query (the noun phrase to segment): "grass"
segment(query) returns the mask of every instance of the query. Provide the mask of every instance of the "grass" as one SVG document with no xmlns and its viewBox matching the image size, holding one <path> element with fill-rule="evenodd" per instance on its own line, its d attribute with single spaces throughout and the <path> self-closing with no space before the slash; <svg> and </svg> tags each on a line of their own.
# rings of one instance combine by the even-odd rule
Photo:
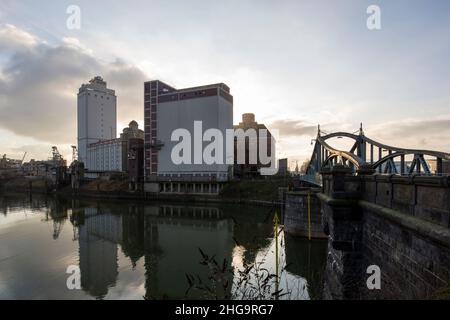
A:
<svg viewBox="0 0 450 320">
<path fill-rule="evenodd" d="M 436 300 L 450 300 L 450 287 L 444 287 L 446 288 L 442 288 L 436 291 L 432 298 Z"/>
<path fill-rule="evenodd" d="M 220 197 L 224 198 L 235 199 L 249 199 L 253 200 L 276 201 L 278 200 L 278 188 L 283 187 L 287 187 L 292 183 L 292 178 L 288 177 L 284 178 L 284 177 L 277 178 L 273 178 L 257 180 L 250 180 L 232 181 L 227 184 L 223 188 L 220 193 Z"/>
</svg>

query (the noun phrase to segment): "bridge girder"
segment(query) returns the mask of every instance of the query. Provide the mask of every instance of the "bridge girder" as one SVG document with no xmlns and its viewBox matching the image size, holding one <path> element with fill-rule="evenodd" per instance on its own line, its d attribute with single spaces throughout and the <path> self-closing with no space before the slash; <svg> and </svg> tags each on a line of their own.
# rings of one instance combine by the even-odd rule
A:
<svg viewBox="0 0 450 320">
<path fill-rule="evenodd" d="M 356 172 L 361 168 L 374 170 L 380 173 L 399 174 L 433 174 L 425 157 L 431 157 L 436 159 L 436 167 L 435 174 L 443 174 L 443 160 L 450 161 L 450 154 L 444 152 L 429 150 L 408 149 L 395 147 L 384 144 L 371 139 L 365 136 L 361 126 L 359 134 L 344 132 L 337 132 L 321 135 L 320 126 L 319 127 L 315 144 L 306 175 L 311 176 L 317 175 L 325 168 L 337 162 L 354 167 Z M 343 150 L 339 150 L 330 146 L 326 141 L 338 137 L 344 137 L 349 138 L 355 141 L 349 151 Z M 413 155 L 413 159 L 408 167 L 405 157 Z M 399 169 L 393 159 L 400 157 L 400 167 Z M 378 158 L 376 159 L 375 151 L 377 147 L 378 151 Z M 388 155 L 384 155 L 385 151 Z"/>
</svg>

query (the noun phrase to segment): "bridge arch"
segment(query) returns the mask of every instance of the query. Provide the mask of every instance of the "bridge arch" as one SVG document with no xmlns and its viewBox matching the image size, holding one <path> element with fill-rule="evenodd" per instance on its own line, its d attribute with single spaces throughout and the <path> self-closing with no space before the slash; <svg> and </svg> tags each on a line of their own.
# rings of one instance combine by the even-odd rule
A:
<svg viewBox="0 0 450 320">
<path fill-rule="evenodd" d="M 440 175 L 443 174 L 443 161 L 450 161 L 450 154 L 443 152 L 430 150 L 410 149 L 400 148 L 387 145 L 371 139 L 365 136 L 361 126 L 359 130 L 359 134 L 345 132 L 341 132 L 328 133 L 323 135 L 319 125 L 315 144 L 308 168 L 306 174 L 310 179 L 316 176 L 325 168 L 335 163 L 338 158 L 342 164 L 353 166 L 356 170 L 360 169 L 382 173 L 408 175 L 415 173 L 429 175 L 433 174 L 431 167 L 428 162 L 434 158 L 436 162 L 434 174 Z M 346 137 L 356 141 L 349 150 L 339 150 L 330 146 L 326 140 L 337 137 Z M 412 155 L 414 160 L 407 162 L 405 157 Z M 397 158 L 401 158 L 398 163 L 393 160 Z M 374 151 L 378 151 L 376 155 Z"/>
</svg>

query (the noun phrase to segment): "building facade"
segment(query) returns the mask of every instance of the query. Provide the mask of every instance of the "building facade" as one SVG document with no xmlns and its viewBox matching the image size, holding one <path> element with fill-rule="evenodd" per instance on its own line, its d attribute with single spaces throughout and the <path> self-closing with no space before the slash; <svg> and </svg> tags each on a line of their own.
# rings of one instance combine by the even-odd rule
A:
<svg viewBox="0 0 450 320">
<path fill-rule="evenodd" d="M 168 177 L 181 179 L 188 179 L 195 177 L 201 179 L 227 180 L 231 167 L 224 162 L 219 164 L 192 163 L 188 164 L 175 164 L 172 160 L 171 156 L 173 148 L 179 141 L 171 141 L 171 136 L 175 129 L 186 129 L 194 140 L 194 121 L 201 121 L 202 133 L 211 128 L 218 129 L 225 136 L 226 129 L 233 129 L 233 99 L 229 87 L 222 83 L 182 89 L 177 89 L 158 80 L 144 82 L 144 99 L 145 143 L 144 148 L 146 180 L 153 180 L 159 177 Z M 191 150 L 192 157 L 194 157 L 194 143 L 192 143 Z M 203 148 L 209 144 L 208 142 L 201 142 Z"/>
<path fill-rule="evenodd" d="M 132 191 L 137 188 L 137 183 L 142 182 L 144 175 L 144 140 L 137 138 L 130 138 L 128 142 L 128 170 L 131 186 Z"/>
<path fill-rule="evenodd" d="M 133 174 L 143 173 L 138 167 L 143 167 L 143 161 L 142 157 L 136 157 L 136 152 L 140 151 L 135 149 L 140 145 L 143 145 L 143 140 L 144 134 L 143 130 L 139 129 L 137 122 L 133 120 L 130 122 L 128 127 L 124 128 L 119 138 L 106 140 L 101 140 L 97 142 L 89 144 L 87 148 L 87 165 L 90 171 L 98 171 L 103 172 L 107 171 L 124 172 L 128 172 L 130 159 L 133 163 Z M 130 143 L 133 146 L 134 154 L 130 156 Z M 141 163 L 135 162 L 141 160 Z"/>
<path fill-rule="evenodd" d="M 278 175 L 280 175 L 284 176 L 289 174 L 288 164 L 288 160 L 287 158 L 283 158 L 278 160 Z"/>
<path fill-rule="evenodd" d="M 102 140 L 111 140 L 117 138 L 117 101 L 115 91 L 107 88 L 107 83 L 101 77 L 97 76 L 90 80 L 88 84 L 83 84 L 80 88 L 78 93 L 77 106 L 78 143 L 78 156 L 80 161 L 86 163 L 86 169 L 91 169 L 90 165 L 95 162 L 89 161 L 87 153 L 89 145 Z"/>
<path fill-rule="evenodd" d="M 262 167 L 270 167 L 271 163 L 267 164 L 263 164 L 259 156 L 259 151 L 260 143 L 266 145 L 267 156 L 271 156 L 275 150 L 272 150 L 272 135 L 265 125 L 255 121 L 255 115 L 252 113 L 244 113 L 242 116 L 242 122 L 234 126 L 235 133 L 240 129 L 244 130 L 245 135 L 236 135 L 234 145 L 234 175 L 239 178 L 252 178 L 260 176 L 260 171 Z M 253 150 L 257 150 L 256 159 L 252 159 L 250 152 L 250 145 L 253 145 Z M 245 159 L 244 163 L 240 163 L 238 160 L 240 152 L 245 154 Z M 267 134 L 263 136 L 260 136 L 260 130 L 266 130 Z M 255 135 L 251 135 L 249 129 L 254 129 Z"/>
<path fill-rule="evenodd" d="M 87 160 L 85 163 L 90 171 L 115 171 L 119 172 L 126 171 L 127 155 L 126 150 L 126 146 L 127 142 L 119 138 L 114 139 L 104 140 L 89 144 L 87 151 Z"/>
</svg>

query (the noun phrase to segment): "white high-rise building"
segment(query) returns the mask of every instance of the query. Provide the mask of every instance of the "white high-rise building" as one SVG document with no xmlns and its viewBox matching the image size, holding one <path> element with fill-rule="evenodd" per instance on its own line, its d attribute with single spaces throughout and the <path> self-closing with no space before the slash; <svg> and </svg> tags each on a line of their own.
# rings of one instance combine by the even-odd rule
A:
<svg viewBox="0 0 450 320">
<path fill-rule="evenodd" d="M 88 84 L 84 84 L 80 87 L 78 95 L 77 111 L 78 131 L 78 156 L 80 161 L 84 162 L 86 167 L 89 169 L 88 164 L 87 153 L 88 145 L 103 140 L 108 140 L 116 138 L 117 132 L 117 111 L 115 91 L 107 88 L 107 83 L 101 77 L 97 76 L 90 80 Z"/>
</svg>

